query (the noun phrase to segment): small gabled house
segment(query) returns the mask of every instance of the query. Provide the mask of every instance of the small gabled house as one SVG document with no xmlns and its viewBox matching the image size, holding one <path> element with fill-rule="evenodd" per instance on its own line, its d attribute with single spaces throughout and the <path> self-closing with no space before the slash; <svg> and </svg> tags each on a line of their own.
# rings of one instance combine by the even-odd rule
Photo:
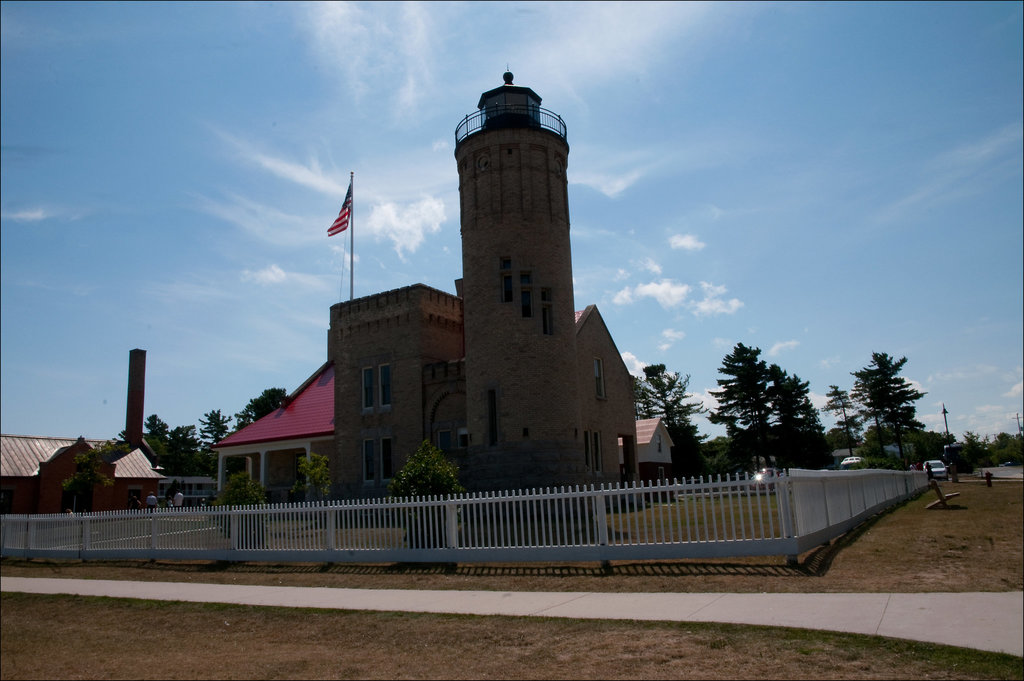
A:
<svg viewBox="0 0 1024 681">
<path fill-rule="evenodd" d="M 643 481 L 654 482 L 661 480 L 671 480 L 673 476 L 671 450 L 674 443 L 661 417 L 649 419 L 640 419 L 636 421 L 636 442 L 639 479 Z"/>
</svg>

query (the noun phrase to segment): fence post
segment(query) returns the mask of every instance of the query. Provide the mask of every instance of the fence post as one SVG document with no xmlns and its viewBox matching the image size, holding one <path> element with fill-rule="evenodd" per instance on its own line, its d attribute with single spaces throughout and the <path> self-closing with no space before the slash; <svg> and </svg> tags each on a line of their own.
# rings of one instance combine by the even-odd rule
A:
<svg viewBox="0 0 1024 681">
<path fill-rule="evenodd" d="M 605 492 L 605 484 L 601 482 L 600 494 L 594 497 L 594 508 L 593 512 L 597 525 L 599 545 L 603 546 L 608 546 L 608 533 L 606 503 L 607 503 Z"/>
<path fill-rule="evenodd" d="M 324 525 L 324 530 L 326 534 L 325 541 L 325 546 L 327 550 L 335 550 L 336 538 L 336 534 L 337 514 L 331 506 L 324 506 L 322 503 L 320 511 L 326 514 Z"/>
<path fill-rule="evenodd" d="M 458 526 L 458 515 L 457 506 L 454 502 L 445 504 L 446 522 L 446 535 L 445 548 L 457 548 Z"/>
</svg>

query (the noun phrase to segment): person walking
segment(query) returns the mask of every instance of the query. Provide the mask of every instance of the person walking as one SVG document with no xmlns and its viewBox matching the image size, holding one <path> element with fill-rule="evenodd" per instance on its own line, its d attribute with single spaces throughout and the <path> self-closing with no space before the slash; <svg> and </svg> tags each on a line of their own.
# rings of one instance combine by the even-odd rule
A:
<svg viewBox="0 0 1024 681">
<path fill-rule="evenodd" d="M 181 508 L 183 504 L 184 497 L 182 492 L 179 489 L 173 497 L 173 506 L 176 508 Z"/>
</svg>

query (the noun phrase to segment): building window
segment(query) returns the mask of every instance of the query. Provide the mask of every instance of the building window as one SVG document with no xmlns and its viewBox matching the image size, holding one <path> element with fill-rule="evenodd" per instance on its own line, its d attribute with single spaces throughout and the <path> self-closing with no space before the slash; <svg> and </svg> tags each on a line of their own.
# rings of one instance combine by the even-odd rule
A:
<svg viewBox="0 0 1024 681">
<path fill-rule="evenodd" d="M 541 291 L 541 298 L 542 308 L 541 312 L 542 324 L 542 331 L 544 335 L 553 335 L 553 322 L 551 300 L 551 290 L 544 287 Z"/>
<path fill-rule="evenodd" d="M 442 430 L 438 432 L 437 441 L 438 448 L 444 451 L 449 451 L 452 447 L 452 434 L 451 430 Z"/>
<path fill-rule="evenodd" d="M 599 358 L 594 358 L 594 372 L 596 395 L 598 398 L 602 398 L 606 397 L 605 392 L 605 387 L 603 371 L 603 361 Z"/>
<path fill-rule="evenodd" d="M 656 450 L 658 453 L 662 452 L 662 439 L 660 433 L 655 434 L 655 440 Z"/>
<path fill-rule="evenodd" d="M 373 482 L 375 479 L 375 474 L 374 465 L 375 461 L 374 450 L 374 440 L 363 440 L 363 468 L 364 482 Z"/>
<path fill-rule="evenodd" d="M 601 472 L 603 467 L 602 464 L 601 441 L 599 430 L 592 433 L 592 441 L 593 439 L 592 449 L 593 467 L 595 472 Z"/>
<path fill-rule="evenodd" d="M 391 378 L 390 365 L 384 364 L 379 367 L 380 402 L 382 407 L 391 406 Z"/>
<path fill-rule="evenodd" d="M 458 442 L 458 446 L 461 448 L 467 448 L 469 443 L 469 436 L 468 432 L 466 428 L 459 428 L 457 432 Z"/>
<path fill-rule="evenodd" d="M 585 469 L 589 471 L 591 468 L 591 453 L 590 448 L 591 444 L 589 431 L 584 431 L 583 436 L 584 451 L 585 463 Z"/>
<path fill-rule="evenodd" d="M 514 298 L 513 285 L 513 280 L 511 270 L 511 258 L 503 257 L 500 262 L 502 294 L 502 302 L 509 303 L 513 302 Z"/>
<path fill-rule="evenodd" d="M 533 305 L 531 283 L 531 274 L 527 272 L 520 273 L 521 301 L 522 317 L 529 318 L 533 317 Z"/>
<path fill-rule="evenodd" d="M 488 401 L 488 444 L 492 446 L 497 444 L 498 440 L 497 400 L 495 390 L 489 390 L 487 395 Z"/>
<path fill-rule="evenodd" d="M 392 442 L 391 438 L 381 438 L 381 474 L 383 479 L 388 480 L 392 478 L 394 472 L 393 467 L 392 446 Z"/>
<path fill-rule="evenodd" d="M 372 368 L 364 368 L 362 374 L 362 392 L 363 398 L 362 405 L 364 409 L 372 409 L 374 405 L 374 372 Z"/>
</svg>

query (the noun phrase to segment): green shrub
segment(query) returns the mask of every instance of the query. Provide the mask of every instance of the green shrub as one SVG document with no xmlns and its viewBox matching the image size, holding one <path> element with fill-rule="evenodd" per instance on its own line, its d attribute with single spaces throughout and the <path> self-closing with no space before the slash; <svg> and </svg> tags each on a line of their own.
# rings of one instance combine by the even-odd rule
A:
<svg viewBox="0 0 1024 681">
<path fill-rule="evenodd" d="M 250 478 L 246 472 L 239 472 L 230 476 L 224 489 L 215 502 L 216 505 L 227 506 L 262 505 L 267 503 L 266 489 L 261 484 Z"/>
<path fill-rule="evenodd" d="M 411 455 L 405 465 L 393 477 L 388 488 L 389 494 L 394 497 L 419 497 L 431 495 L 445 496 L 464 492 L 465 488 L 459 482 L 457 465 L 445 457 L 444 452 L 424 440 L 415 453 Z"/>
</svg>

